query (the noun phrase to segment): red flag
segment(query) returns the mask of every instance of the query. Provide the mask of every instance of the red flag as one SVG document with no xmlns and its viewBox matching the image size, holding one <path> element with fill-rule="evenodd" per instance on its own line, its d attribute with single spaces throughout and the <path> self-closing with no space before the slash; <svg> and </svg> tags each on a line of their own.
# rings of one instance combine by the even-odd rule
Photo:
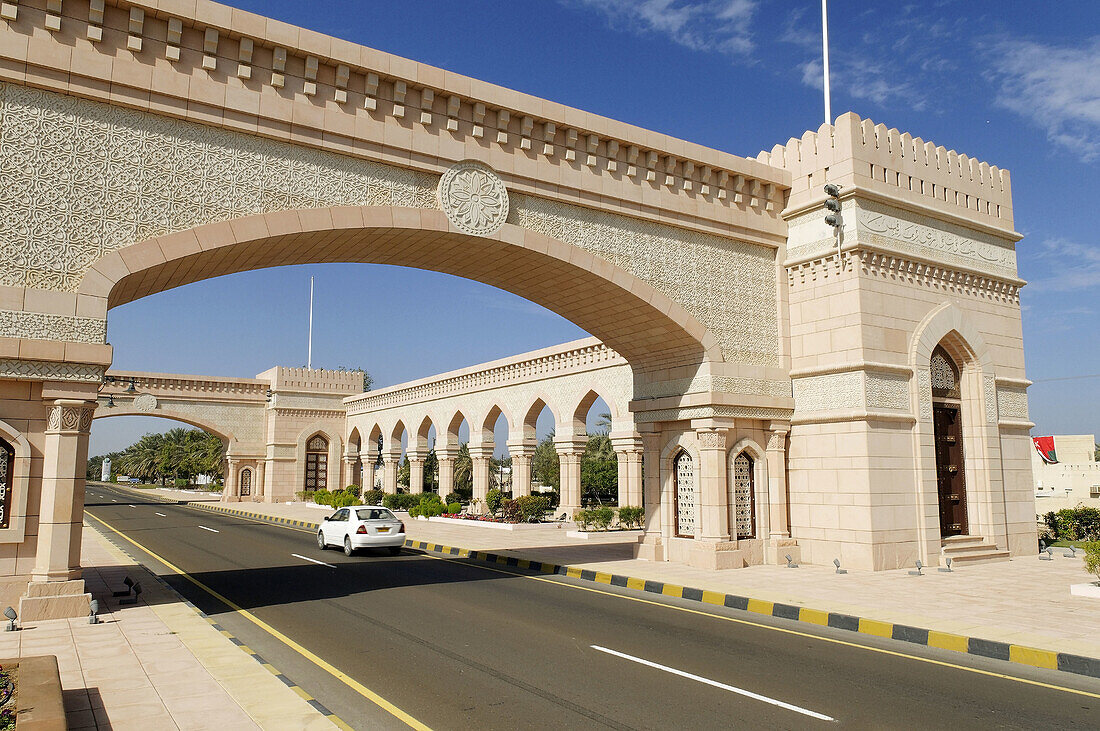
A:
<svg viewBox="0 0 1100 731">
<path fill-rule="evenodd" d="M 1053 436 L 1045 436 L 1041 437 L 1033 437 L 1033 443 L 1036 450 L 1046 464 L 1053 464 L 1058 463 Z"/>
</svg>

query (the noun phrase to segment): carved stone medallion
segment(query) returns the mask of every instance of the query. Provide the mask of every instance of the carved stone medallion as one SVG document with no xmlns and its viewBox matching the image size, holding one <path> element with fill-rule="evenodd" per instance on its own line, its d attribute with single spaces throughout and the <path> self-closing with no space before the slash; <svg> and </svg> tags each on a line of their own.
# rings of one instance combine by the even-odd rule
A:
<svg viewBox="0 0 1100 731">
<path fill-rule="evenodd" d="M 134 399 L 133 405 L 135 410 L 148 413 L 154 411 L 158 404 L 157 399 L 151 394 L 146 393 L 138 396 Z"/>
<path fill-rule="evenodd" d="M 509 209 L 509 197 L 505 185 L 492 169 L 479 162 L 468 160 L 457 163 L 441 176 L 438 191 L 439 204 L 452 224 L 466 233 L 485 236 L 495 233 L 507 220 Z"/>
</svg>

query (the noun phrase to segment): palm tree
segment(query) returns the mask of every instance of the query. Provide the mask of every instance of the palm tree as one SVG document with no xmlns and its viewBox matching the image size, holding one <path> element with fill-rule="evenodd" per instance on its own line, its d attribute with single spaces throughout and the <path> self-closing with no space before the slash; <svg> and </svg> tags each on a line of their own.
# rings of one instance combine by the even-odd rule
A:
<svg viewBox="0 0 1100 731">
<path fill-rule="evenodd" d="M 468 443 L 462 443 L 454 463 L 453 482 L 455 491 L 464 490 L 472 490 L 472 459 L 469 452 Z"/>
<path fill-rule="evenodd" d="M 596 431 L 606 433 L 610 431 L 612 424 L 612 415 L 608 412 L 604 412 L 599 414 L 596 424 Z"/>
</svg>

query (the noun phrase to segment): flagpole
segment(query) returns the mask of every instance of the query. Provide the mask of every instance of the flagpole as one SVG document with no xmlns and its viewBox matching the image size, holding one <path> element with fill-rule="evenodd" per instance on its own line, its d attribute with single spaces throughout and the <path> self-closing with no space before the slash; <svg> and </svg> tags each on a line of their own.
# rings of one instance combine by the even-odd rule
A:
<svg viewBox="0 0 1100 731">
<path fill-rule="evenodd" d="M 827 0 L 822 0 L 821 4 L 822 8 L 823 63 L 824 99 L 825 124 L 832 124 L 830 89 L 829 53 L 828 40 Z"/>
<path fill-rule="evenodd" d="M 312 343 L 313 321 L 313 310 L 314 288 L 314 277 L 311 276 L 310 285 L 309 325 L 308 338 L 308 345 L 307 368 L 312 368 Z"/>
</svg>

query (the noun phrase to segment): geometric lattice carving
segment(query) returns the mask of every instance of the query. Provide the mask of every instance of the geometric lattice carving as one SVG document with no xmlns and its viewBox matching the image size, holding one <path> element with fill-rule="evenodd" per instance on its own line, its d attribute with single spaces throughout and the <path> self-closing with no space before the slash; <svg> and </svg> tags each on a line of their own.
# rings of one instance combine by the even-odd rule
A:
<svg viewBox="0 0 1100 731">
<path fill-rule="evenodd" d="M 910 407 L 910 398 L 908 386 L 909 377 L 901 375 L 867 372 L 866 377 L 866 397 L 868 409 L 896 409 L 909 411 Z"/>
<path fill-rule="evenodd" d="M 1022 388 L 998 388 L 996 400 L 1000 418 L 1024 421 L 1030 420 L 1026 390 Z"/>
<path fill-rule="evenodd" d="M 933 353 L 930 363 L 930 369 L 932 392 L 933 397 L 960 399 L 959 373 L 955 363 L 941 347 L 937 346 Z"/>
<path fill-rule="evenodd" d="M 239 495 L 243 497 L 251 495 L 252 477 L 252 470 L 248 468 L 241 469 L 239 481 L 240 485 Z"/>
<path fill-rule="evenodd" d="M 0 529 L 9 528 L 10 520 L 13 486 L 15 453 L 13 448 L 6 442 L 0 438 Z"/>
<path fill-rule="evenodd" d="M 986 411 L 986 420 L 988 424 L 996 424 L 998 410 L 995 375 L 987 375 L 983 377 L 983 387 Z"/>
<path fill-rule="evenodd" d="M 0 359 L 0 378 L 89 382 L 98 382 L 102 380 L 105 368 L 101 366 L 58 362 L 5 359 Z"/>
<path fill-rule="evenodd" d="M 731 482 L 733 487 L 735 526 L 736 534 L 738 539 L 755 537 L 754 494 L 754 463 L 751 457 L 745 452 L 741 452 L 732 459 Z"/>
<path fill-rule="evenodd" d="M 106 321 L 102 319 L 5 310 L 0 310 L 0 336 L 15 338 L 53 340 L 99 344 L 106 341 Z"/>
<path fill-rule="evenodd" d="M 693 461 L 690 455 L 685 451 L 681 451 L 674 462 L 676 503 L 677 513 L 677 535 L 684 537 L 694 537 L 697 523 L 698 508 L 696 482 Z"/>
<path fill-rule="evenodd" d="M 328 441 L 322 435 L 317 435 L 310 440 L 307 445 L 307 451 L 326 452 L 327 454 L 328 446 Z"/>
<path fill-rule="evenodd" d="M 799 378 L 793 381 L 793 389 L 796 411 L 800 415 L 813 412 L 847 409 L 858 409 L 864 407 L 863 382 L 863 374 L 858 371 L 844 372 Z"/>
</svg>

